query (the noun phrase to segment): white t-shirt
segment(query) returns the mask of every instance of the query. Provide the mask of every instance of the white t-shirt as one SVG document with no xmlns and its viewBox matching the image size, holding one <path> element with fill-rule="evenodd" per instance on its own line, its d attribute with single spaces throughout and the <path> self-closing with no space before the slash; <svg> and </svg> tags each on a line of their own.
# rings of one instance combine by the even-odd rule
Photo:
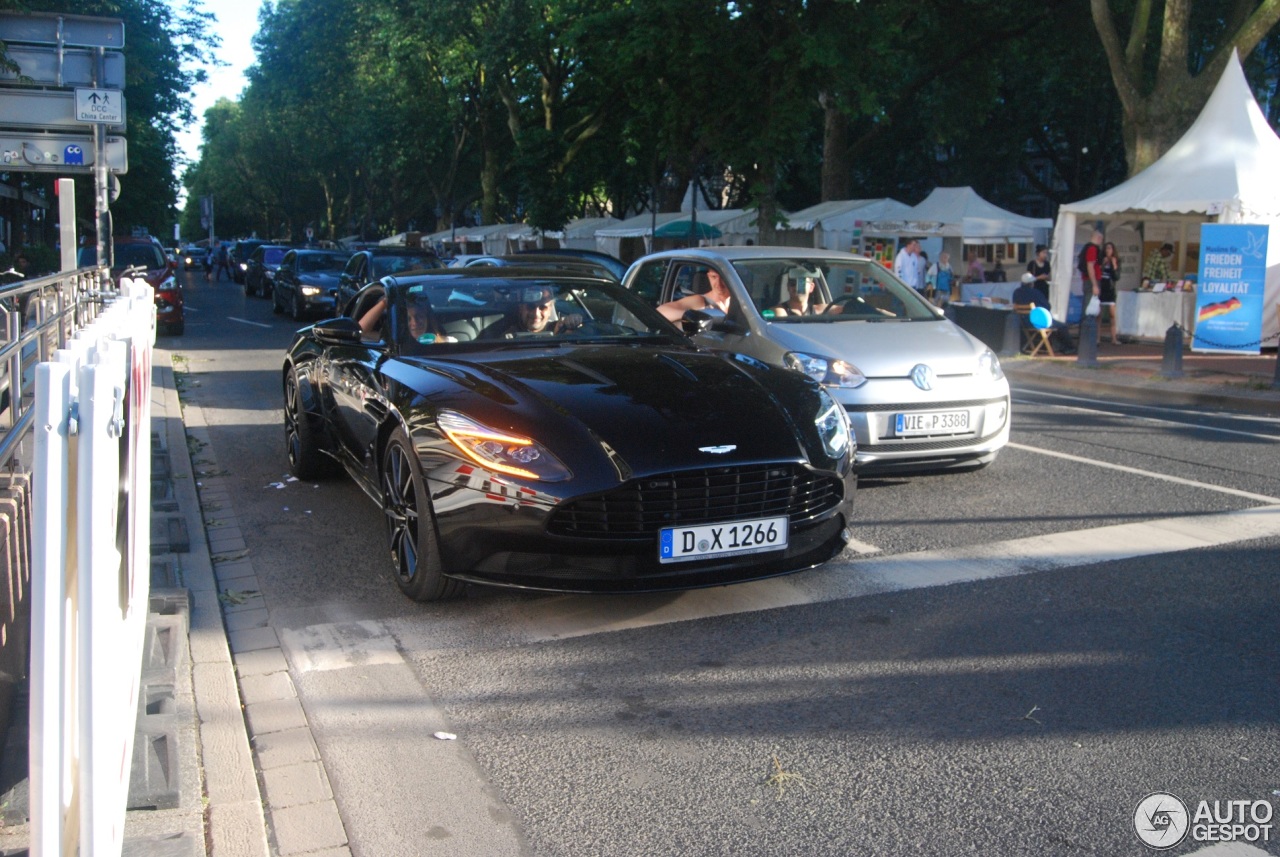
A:
<svg viewBox="0 0 1280 857">
<path fill-rule="evenodd" d="M 921 289 L 922 285 L 919 269 L 919 257 L 903 248 L 898 254 L 895 260 L 894 269 L 896 275 L 907 284 L 917 289 Z"/>
</svg>

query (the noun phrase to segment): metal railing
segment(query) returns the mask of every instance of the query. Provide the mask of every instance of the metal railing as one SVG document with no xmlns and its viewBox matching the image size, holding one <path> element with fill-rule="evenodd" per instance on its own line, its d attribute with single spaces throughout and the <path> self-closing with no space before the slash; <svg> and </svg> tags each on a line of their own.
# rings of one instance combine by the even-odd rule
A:
<svg viewBox="0 0 1280 857">
<path fill-rule="evenodd" d="M 51 360 L 56 349 L 65 347 L 76 332 L 98 316 L 106 300 L 116 295 L 113 281 L 106 267 L 90 267 L 31 279 L 20 279 L 0 285 L 0 465 L 11 472 L 28 470 L 30 450 L 22 450 L 22 442 L 30 432 L 33 417 L 34 369 L 38 363 Z M 0 272 L 1 279 L 16 276 L 11 272 Z"/>
</svg>

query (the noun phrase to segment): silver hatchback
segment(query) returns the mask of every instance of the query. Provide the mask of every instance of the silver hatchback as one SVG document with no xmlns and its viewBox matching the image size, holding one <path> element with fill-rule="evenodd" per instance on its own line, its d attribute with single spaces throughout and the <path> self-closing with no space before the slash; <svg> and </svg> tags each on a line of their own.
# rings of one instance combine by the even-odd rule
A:
<svg viewBox="0 0 1280 857">
<path fill-rule="evenodd" d="M 1010 390 L 997 357 L 986 345 L 944 317 L 943 313 L 874 259 L 823 249 L 747 246 L 673 250 L 642 257 L 630 266 L 623 284 L 656 305 L 680 300 L 672 315 L 684 312 L 680 323 L 698 344 L 746 355 L 803 372 L 822 382 L 846 409 L 857 437 L 857 462 L 861 473 L 976 468 L 990 464 L 1009 439 Z M 708 273 L 713 271 L 732 296 L 725 311 L 698 297 L 710 288 Z"/>
</svg>

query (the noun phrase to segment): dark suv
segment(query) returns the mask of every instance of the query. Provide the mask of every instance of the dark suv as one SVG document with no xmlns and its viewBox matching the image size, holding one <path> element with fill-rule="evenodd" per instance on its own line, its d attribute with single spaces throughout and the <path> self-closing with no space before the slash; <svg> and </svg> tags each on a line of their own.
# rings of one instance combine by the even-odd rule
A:
<svg viewBox="0 0 1280 857">
<path fill-rule="evenodd" d="M 412 248 L 375 246 L 356 251 L 347 262 L 340 276 L 334 311 L 340 312 L 351 298 L 365 286 L 386 276 L 414 270 L 434 269 L 444 267 L 443 263 L 431 250 Z"/>
</svg>

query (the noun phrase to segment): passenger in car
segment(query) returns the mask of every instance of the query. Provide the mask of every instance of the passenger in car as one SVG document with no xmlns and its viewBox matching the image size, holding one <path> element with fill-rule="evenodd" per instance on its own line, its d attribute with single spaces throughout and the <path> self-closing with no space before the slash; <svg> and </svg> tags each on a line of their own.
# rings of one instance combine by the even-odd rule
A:
<svg viewBox="0 0 1280 857">
<path fill-rule="evenodd" d="M 695 294 L 660 305 L 657 309 L 668 321 L 679 322 L 686 310 L 718 309 L 727 314 L 731 305 L 732 294 L 718 271 L 710 267 L 704 274 L 695 275 Z M 702 291 L 697 285 L 705 275 L 706 290 Z"/>
<path fill-rule="evenodd" d="M 570 314 L 557 318 L 554 303 L 555 296 L 552 289 L 543 287 L 526 287 L 521 289 L 520 300 L 513 315 L 483 331 L 483 338 L 513 338 L 529 334 L 555 334 L 571 332 L 581 327 L 584 318 L 579 314 Z"/>
<path fill-rule="evenodd" d="M 773 309 L 775 317 L 814 315 L 824 313 L 828 308 L 828 304 L 822 301 L 822 296 L 817 293 L 817 284 L 814 277 L 807 272 L 793 272 L 786 277 L 788 299 Z"/>
</svg>

